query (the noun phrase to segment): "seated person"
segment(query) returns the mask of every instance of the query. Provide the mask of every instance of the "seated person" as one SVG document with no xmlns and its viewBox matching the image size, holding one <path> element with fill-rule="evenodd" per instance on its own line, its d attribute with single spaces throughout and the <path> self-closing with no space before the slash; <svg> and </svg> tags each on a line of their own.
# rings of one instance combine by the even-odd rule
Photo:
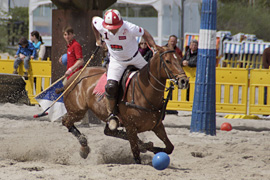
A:
<svg viewBox="0 0 270 180">
<path fill-rule="evenodd" d="M 25 69 L 24 76 L 27 80 L 28 76 L 29 65 L 30 59 L 34 59 L 36 56 L 36 50 L 32 43 L 29 41 L 24 37 L 22 38 L 21 38 L 18 44 L 19 44 L 19 48 L 16 53 L 15 57 L 14 66 L 14 70 L 13 74 L 18 74 L 17 69 L 22 61 L 24 61 L 24 67 Z"/>
<path fill-rule="evenodd" d="M 190 43 L 189 49 L 186 52 L 183 58 L 182 59 L 182 63 L 181 63 L 183 66 L 196 67 L 197 63 L 197 59 L 198 47 L 198 41 L 194 39 L 192 39 Z"/>
<path fill-rule="evenodd" d="M 38 31 L 35 31 L 31 32 L 31 35 L 30 40 L 31 40 L 33 44 L 36 49 L 38 55 L 38 59 L 40 58 L 42 60 L 44 59 L 44 55 L 45 55 L 46 48 Z"/>
</svg>

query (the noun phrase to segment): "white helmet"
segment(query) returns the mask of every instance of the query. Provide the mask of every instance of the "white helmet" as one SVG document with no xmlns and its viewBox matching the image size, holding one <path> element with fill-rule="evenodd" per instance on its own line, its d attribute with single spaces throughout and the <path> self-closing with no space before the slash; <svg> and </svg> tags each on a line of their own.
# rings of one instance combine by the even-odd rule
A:
<svg viewBox="0 0 270 180">
<path fill-rule="evenodd" d="M 107 10 L 104 16 L 104 20 L 102 24 L 104 28 L 111 30 L 117 29 L 121 27 L 123 23 L 123 21 L 120 14 L 118 10 L 112 9 L 108 10 Z"/>
</svg>

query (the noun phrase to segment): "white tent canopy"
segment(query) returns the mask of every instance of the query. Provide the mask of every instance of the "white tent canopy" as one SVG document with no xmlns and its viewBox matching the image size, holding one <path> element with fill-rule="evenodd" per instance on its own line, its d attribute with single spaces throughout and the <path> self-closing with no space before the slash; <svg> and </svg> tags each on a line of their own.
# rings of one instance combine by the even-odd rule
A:
<svg viewBox="0 0 270 180">
<path fill-rule="evenodd" d="M 197 15 L 199 11 L 198 6 L 193 4 L 200 2 L 202 0 L 141 0 L 117 0 L 117 3 L 127 4 L 146 5 L 150 5 L 155 8 L 158 13 L 158 17 L 154 19 L 154 22 L 147 21 L 147 17 L 145 20 L 142 19 L 138 21 L 138 17 L 136 22 L 142 22 L 150 27 L 150 29 L 146 28 L 151 34 L 151 28 L 155 32 L 153 36 L 158 45 L 164 45 L 167 41 L 169 36 L 173 34 L 179 37 L 179 39 L 183 37 L 185 31 L 190 32 L 198 33 L 199 29 L 198 21 L 195 22 L 194 20 L 198 19 Z M 34 10 L 38 8 L 39 6 L 53 3 L 49 0 L 29 0 L 29 32 L 35 30 L 34 19 L 36 18 L 33 14 Z M 187 10 L 188 8 L 188 12 L 185 11 L 185 16 L 187 13 L 187 17 L 185 17 L 185 27 L 189 27 L 188 29 L 183 27 L 184 22 L 183 13 L 183 5 Z M 46 38 L 49 42 L 51 39 L 51 35 L 42 35 L 43 38 L 46 42 Z M 51 44 L 49 43 L 44 42 L 47 46 Z M 41 21 L 37 20 L 35 22 L 42 23 Z M 189 7 L 185 7 L 188 5 Z M 47 19 L 50 17 L 46 17 Z M 193 7 L 190 6 L 193 5 Z"/>
<path fill-rule="evenodd" d="M 34 28 L 34 17 L 33 13 L 35 9 L 42 5 L 51 4 L 53 3 L 49 0 L 29 0 L 29 36 L 30 38 L 30 34 L 33 30 L 37 30 L 35 29 Z M 51 36 L 42 36 L 43 40 L 44 41 L 46 46 L 51 46 Z M 50 21 L 51 23 L 51 20 Z"/>
<path fill-rule="evenodd" d="M 117 0 L 117 3 L 125 3 L 141 5 L 150 5 L 152 6 L 157 10 L 158 14 L 157 28 L 158 34 L 157 39 L 155 38 L 157 40 L 157 44 L 162 45 L 168 40 L 168 36 L 173 34 L 179 37 L 181 37 L 183 33 L 181 31 L 181 15 L 182 5 L 181 5 L 183 0 Z M 164 11 L 166 10 L 166 14 Z"/>
</svg>

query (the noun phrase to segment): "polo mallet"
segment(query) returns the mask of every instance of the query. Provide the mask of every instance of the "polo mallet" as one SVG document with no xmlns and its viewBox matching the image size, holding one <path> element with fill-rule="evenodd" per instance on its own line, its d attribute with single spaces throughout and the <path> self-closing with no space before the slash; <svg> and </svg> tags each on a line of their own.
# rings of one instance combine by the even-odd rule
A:
<svg viewBox="0 0 270 180">
<path fill-rule="evenodd" d="M 85 69 L 90 62 L 94 57 L 98 51 L 100 47 L 101 46 L 97 46 L 97 47 L 94 52 L 91 56 L 90 58 L 84 66 L 80 71 L 78 75 L 76 77 L 72 82 L 64 91 L 50 106 L 43 112 L 39 114 L 34 115 L 33 117 L 36 118 L 48 115 L 47 111 L 61 98 L 74 83 L 79 77 Z M 57 82 L 63 78 L 62 76 L 58 81 L 57 79 Z M 54 85 L 56 83 L 55 81 Z M 51 87 L 53 85 L 52 83 Z"/>
</svg>

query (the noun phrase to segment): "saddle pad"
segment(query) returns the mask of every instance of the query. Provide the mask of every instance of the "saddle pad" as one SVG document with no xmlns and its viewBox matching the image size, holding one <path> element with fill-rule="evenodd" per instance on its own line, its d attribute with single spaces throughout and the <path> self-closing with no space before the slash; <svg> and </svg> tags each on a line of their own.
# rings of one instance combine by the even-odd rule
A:
<svg viewBox="0 0 270 180">
<path fill-rule="evenodd" d="M 105 86 L 107 82 L 107 75 L 105 72 L 100 78 L 98 81 L 98 82 L 94 90 L 93 89 L 93 94 L 94 94 L 98 96 L 103 96 L 103 95 L 105 92 Z"/>
<path fill-rule="evenodd" d="M 135 71 L 131 72 L 126 81 L 125 86 L 124 94 L 122 98 L 123 101 L 124 99 L 125 98 L 128 87 L 132 78 L 137 72 L 138 71 Z"/>
</svg>

